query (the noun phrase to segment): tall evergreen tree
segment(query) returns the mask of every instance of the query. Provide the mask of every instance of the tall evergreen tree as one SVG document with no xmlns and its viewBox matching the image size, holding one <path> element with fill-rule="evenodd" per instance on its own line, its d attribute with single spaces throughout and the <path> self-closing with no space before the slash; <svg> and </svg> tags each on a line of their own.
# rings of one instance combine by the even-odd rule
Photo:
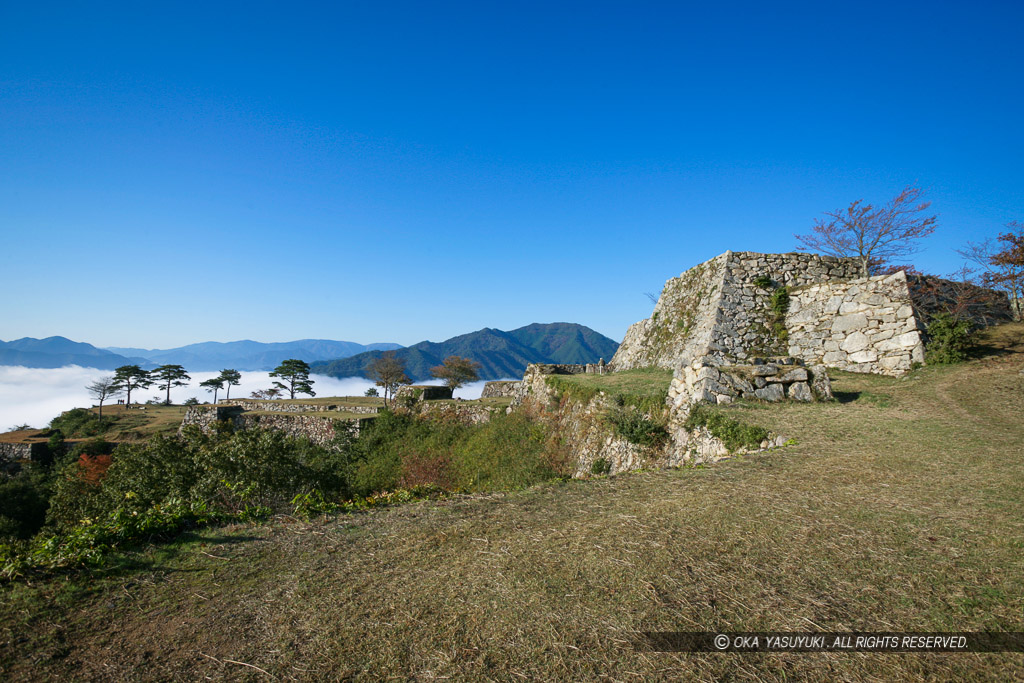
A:
<svg viewBox="0 0 1024 683">
<path fill-rule="evenodd" d="M 227 393 L 225 398 L 230 399 L 230 387 L 239 385 L 241 378 L 241 373 L 234 369 L 224 369 L 218 378 L 226 387 Z"/>
<path fill-rule="evenodd" d="M 151 374 L 156 380 L 158 389 L 166 391 L 166 395 L 165 404 L 170 405 L 170 389 L 176 387 L 187 386 L 190 377 L 181 365 L 171 364 L 161 366 L 153 370 Z"/>
<path fill-rule="evenodd" d="M 153 384 L 154 380 L 149 372 L 136 365 L 125 365 L 117 368 L 113 377 L 116 389 L 126 392 L 126 404 L 131 405 L 131 393 L 134 388 L 143 389 L 147 388 Z"/>
<path fill-rule="evenodd" d="M 296 359 L 289 359 L 284 361 L 270 373 L 270 377 L 279 377 L 283 382 L 274 381 L 274 386 L 284 391 L 289 391 L 289 399 L 294 399 L 296 393 L 304 393 L 312 397 L 316 395 L 312 388 L 313 382 L 309 380 L 310 367 L 306 362 Z"/>
</svg>

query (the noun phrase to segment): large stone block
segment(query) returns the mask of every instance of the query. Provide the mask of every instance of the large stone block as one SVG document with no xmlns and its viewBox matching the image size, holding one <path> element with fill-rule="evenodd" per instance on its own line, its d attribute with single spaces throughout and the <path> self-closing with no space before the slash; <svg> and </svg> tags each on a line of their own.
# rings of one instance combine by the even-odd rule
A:
<svg viewBox="0 0 1024 683">
<path fill-rule="evenodd" d="M 753 392 L 757 398 L 768 401 L 781 401 L 784 397 L 784 392 L 781 384 L 773 383 Z"/>
<path fill-rule="evenodd" d="M 797 382 L 790 385 L 787 389 L 787 395 L 790 399 L 800 401 L 809 402 L 813 400 L 813 395 L 809 386 L 806 382 Z"/>
<path fill-rule="evenodd" d="M 831 328 L 832 332 L 845 332 L 862 329 L 867 326 L 867 316 L 863 313 L 855 313 L 847 315 L 841 315 L 835 318 L 832 323 Z"/>
<path fill-rule="evenodd" d="M 853 331 L 840 345 L 841 349 L 849 353 L 861 351 L 865 349 L 869 344 L 869 339 L 866 334 L 860 331 Z"/>
</svg>

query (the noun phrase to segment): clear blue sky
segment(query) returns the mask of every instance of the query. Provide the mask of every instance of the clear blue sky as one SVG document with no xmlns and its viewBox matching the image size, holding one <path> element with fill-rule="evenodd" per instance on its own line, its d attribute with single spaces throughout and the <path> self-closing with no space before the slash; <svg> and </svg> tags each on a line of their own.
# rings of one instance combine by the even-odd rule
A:
<svg viewBox="0 0 1024 683">
<path fill-rule="evenodd" d="M 686 268 L 726 250 L 790 251 L 815 218 L 859 198 L 882 202 L 912 183 L 927 187 L 940 227 L 914 262 L 924 270 L 946 274 L 960 265 L 954 249 L 1024 218 L 1024 2 L 821 3 L 588 3 L 526 3 L 55 3 L 3 2 L 0 12 L 0 339 L 58 334 L 100 345 L 167 347 L 205 340 L 329 338 L 364 342 L 438 340 L 487 326 L 508 330 L 532 322 L 579 321 L 617 339 L 652 307 L 644 296 Z"/>
</svg>

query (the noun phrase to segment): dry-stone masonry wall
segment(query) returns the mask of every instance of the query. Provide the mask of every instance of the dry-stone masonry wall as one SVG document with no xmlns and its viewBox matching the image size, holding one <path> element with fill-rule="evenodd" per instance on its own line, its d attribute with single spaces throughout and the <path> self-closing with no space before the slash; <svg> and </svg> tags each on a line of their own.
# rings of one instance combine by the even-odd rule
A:
<svg viewBox="0 0 1024 683">
<path fill-rule="evenodd" d="M 552 366 L 528 365 L 519 391 L 510 410 L 522 410 L 548 423 L 556 432 L 557 440 L 566 450 L 566 458 L 574 465 L 574 477 L 585 477 L 591 474 L 595 462 L 602 459 L 608 466 L 611 474 L 647 467 L 670 467 L 711 462 L 728 456 L 729 452 L 722 442 L 702 427 L 691 431 L 684 426 L 690 403 L 685 403 L 680 411 L 666 405 L 668 438 L 660 446 L 644 446 L 636 444 L 617 434 L 607 420 L 608 412 L 619 409 L 604 392 L 585 402 L 563 395 L 546 383 Z M 761 449 L 781 445 L 781 437 L 774 436 L 761 444 Z M 663 419 L 666 413 L 656 415 L 645 413 L 646 418 Z"/>
<path fill-rule="evenodd" d="M 452 399 L 453 395 L 452 389 L 446 386 L 430 385 L 408 385 L 398 387 L 395 393 L 395 399 L 402 399 L 409 400 L 405 397 L 411 397 L 419 401 L 441 400 Z"/>
<path fill-rule="evenodd" d="M 45 461 L 51 458 L 47 442 L 34 442 L 8 443 L 0 442 L 0 472 L 16 473 L 20 470 L 22 461 Z"/>
<path fill-rule="evenodd" d="M 929 316 L 947 308 L 957 299 L 972 301 L 964 312 L 981 325 L 1012 320 L 1009 300 L 1004 294 L 933 277 L 908 279 L 904 273 L 860 279 L 856 261 L 804 253 L 764 254 L 749 252 L 726 252 L 668 281 L 650 319 L 634 324 L 628 331 L 612 362 L 620 370 L 653 365 L 677 370 L 700 358 L 718 365 L 744 364 L 756 358 L 791 355 L 811 365 L 821 364 L 853 371 L 900 375 L 924 359 L 923 331 Z"/>
<path fill-rule="evenodd" d="M 197 426 L 203 431 L 209 431 L 215 422 L 230 422 L 236 429 L 250 429 L 256 427 L 279 430 L 296 437 L 305 436 L 318 445 L 329 446 L 335 435 L 335 425 L 340 421 L 347 422 L 357 434 L 363 420 L 372 419 L 372 416 L 347 420 L 318 414 L 316 410 L 306 414 L 283 412 L 279 413 L 259 412 L 247 412 L 240 406 L 200 406 L 190 406 L 184 416 L 179 432 L 188 426 Z"/>
<path fill-rule="evenodd" d="M 905 274 L 901 270 L 895 274 L 842 282 L 823 282 L 791 290 L 789 309 L 785 321 L 788 337 L 788 352 L 809 362 L 852 371 L 892 375 L 903 375 L 914 363 L 924 363 L 924 347 L 921 326 L 915 314 Z"/>
<path fill-rule="evenodd" d="M 326 447 L 331 445 L 336 435 L 335 426 L 340 422 L 346 423 L 357 435 L 363 419 L 341 420 L 326 416 L 309 414 L 305 415 L 283 413 L 279 414 L 263 414 L 243 413 L 232 420 L 237 428 L 244 429 L 260 428 L 277 430 L 294 437 L 305 437 L 315 444 Z M 374 419 L 369 417 L 364 419 Z"/>
<path fill-rule="evenodd" d="M 490 381 L 485 384 L 481 394 L 481 398 L 490 398 L 511 397 L 515 395 L 520 383 L 519 381 Z"/>
<path fill-rule="evenodd" d="M 703 402 L 716 404 L 730 403 L 739 398 L 764 400 L 773 402 L 788 399 L 805 402 L 827 399 L 832 397 L 830 380 L 823 366 L 805 367 L 802 361 L 791 357 L 772 359 L 756 359 L 752 364 L 730 365 L 717 365 L 709 358 L 698 359 L 680 369 L 670 384 L 668 400 L 674 411 L 688 412 L 689 405 L 696 402 Z"/>
<path fill-rule="evenodd" d="M 771 308 L 771 295 L 775 288 L 800 286 L 832 279 L 856 277 L 856 264 L 851 260 L 803 253 L 769 254 L 729 251 L 689 270 L 667 282 L 650 319 L 638 322 L 629 329 L 612 362 L 617 370 L 654 366 L 675 369 L 698 358 L 711 357 L 722 363 L 741 361 L 752 356 L 785 355 L 785 343 L 774 329 L 777 315 Z M 762 279 L 769 283 L 762 286 L 754 283 Z"/>
<path fill-rule="evenodd" d="M 348 405 L 343 403 L 331 404 L 286 403 L 271 400 L 267 401 L 240 399 L 218 401 L 218 407 L 234 406 L 249 411 L 259 411 L 293 413 L 336 412 L 342 412 L 358 414 L 376 414 L 381 411 L 381 406 Z"/>
</svg>

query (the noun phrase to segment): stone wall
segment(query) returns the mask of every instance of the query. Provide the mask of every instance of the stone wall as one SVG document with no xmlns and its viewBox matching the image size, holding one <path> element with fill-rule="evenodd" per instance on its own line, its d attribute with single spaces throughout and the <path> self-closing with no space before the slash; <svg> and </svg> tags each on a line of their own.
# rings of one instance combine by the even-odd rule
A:
<svg viewBox="0 0 1024 683">
<path fill-rule="evenodd" d="M 519 381 L 490 381 L 485 384 L 481 394 L 482 399 L 489 398 L 514 397 L 520 383 Z"/>
<path fill-rule="evenodd" d="M 314 443 L 324 446 L 329 446 L 335 435 L 335 426 L 339 421 L 348 422 L 357 435 L 364 420 L 374 418 L 370 416 L 345 420 L 323 415 L 284 412 L 276 414 L 246 412 L 241 406 L 232 405 L 202 406 L 189 406 L 183 418 L 179 433 L 187 426 L 196 426 L 205 432 L 211 429 L 212 425 L 217 422 L 229 422 L 237 429 L 250 429 L 256 427 L 279 430 L 296 437 L 307 437 Z"/>
<path fill-rule="evenodd" d="M 791 290 L 789 310 L 784 320 L 788 334 L 788 353 L 812 363 L 857 372 L 866 372 L 898 376 L 908 371 L 914 363 L 924 363 L 924 346 L 921 325 L 915 315 L 905 274 L 900 271 L 895 274 L 842 282 L 819 283 Z"/>
<path fill-rule="evenodd" d="M 243 429 L 261 428 L 277 430 L 296 438 L 305 437 L 315 444 L 326 447 L 331 446 L 336 434 L 335 427 L 339 422 L 347 423 L 350 429 L 357 435 L 364 420 L 375 419 L 371 417 L 348 420 L 341 420 L 327 416 L 292 414 L 285 413 L 279 414 L 264 414 L 242 413 L 232 420 L 236 428 Z"/>
<path fill-rule="evenodd" d="M 724 364 L 743 360 L 753 356 L 782 355 L 786 353 L 785 343 L 773 329 L 772 292 L 779 286 L 798 287 L 826 280 L 847 279 L 856 276 L 856 264 L 851 260 L 804 253 L 768 254 L 729 251 L 694 267 L 667 282 L 650 318 L 631 326 L 612 361 L 616 370 L 653 366 L 675 369 L 698 358 L 711 357 Z M 760 278 L 767 278 L 772 284 L 765 286 L 754 284 Z"/>
<path fill-rule="evenodd" d="M 397 400 L 409 396 L 414 396 L 416 400 L 422 401 L 437 400 L 449 400 L 453 398 L 453 392 L 448 386 L 428 385 L 405 385 L 397 388 L 394 398 Z"/>
<path fill-rule="evenodd" d="M 682 361 L 705 355 L 719 307 L 726 261 L 730 258 L 731 252 L 726 252 L 667 281 L 650 318 L 636 323 L 630 327 L 611 362 L 617 371 L 652 366 L 674 368 Z"/>
<path fill-rule="evenodd" d="M 336 404 L 322 404 L 284 403 L 280 401 L 268 400 L 232 399 L 219 401 L 217 407 L 236 407 L 249 411 L 259 411 L 293 413 L 340 412 L 371 415 L 379 413 L 383 406 L 346 405 L 342 403 Z"/>
<path fill-rule="evenodd" d="M 698 359 L 680 369 L 675 375 L 670 386 L 668 400 L 673 411 L 681 412 L 684 421 L 691 404 L 698 402 L 725 404 L 740 398 L 774 402 L 786 399 L 807 402 L 832 398 L 831 385 L 827 372 L 823 366 L 806 367 L 802 361 L 791 357 L 756 359 L 751 364 L 729 365 L 718 365 L 708 358 Z"/>
<path fill-rule="evenodd" d="M 44 461 L 50 458 L 47 442 L 35 442 L 29 443 L 23 442 L 21 443 L 0 443 L 0 472 L 5 472 L 9 474 L 16 474 L 21 468 L 21 463 L 25 461 Z"/>
<path fill-rule="evenodd" d="M 573 467 L 573 477 L 590 477 L 594 463 L 600 459 L 608 463 L 611 474 L 648 467 L 669 467 L 712 462 L 730 455 L 723 443 L 703 428 L 688 430 L 684 425 L 690 406 L 688 401 L 676 410 L 671 405 L 644 414 L 648 419 L 664 420 L 669 437 L 660 446 L 644 446 L 636 444 L 617 434 L 606 418 L 611 410 L 638 410 L 632 407 L 623 408 L 612 403 L 612 399 L 602 392 L 585 402 L 563 395 L 546 383 L 549 366 L 534 364 L 528 366 L 520 388 L 509 410 L 520 410 L 548 424 L 555 432 L 556 440 L 565 450 L 565 456 Z M 776 435 L 761 444 L 761 449 L 780 445 L 784 439 Z"/>
<path fill-rule="evenodd" d="M 412 413 L 425 418 L 445 421 L 452 420 L 465 424 L 482 424 L 490 421 L 493 416 L 498 413 L 504 413 L 506 409 L 502 407 L 484 405 L 476 403 L 469 403 L 458 401 L 445 401 L 441 402 L 424 402 L 418 403 Z M 396 412 L 402 412 L 406 409 L 400 406 L 396 408 Z"/>
<path fill-rule="evenodd" d="M 972 303 L 961 310 L 980 325 L 1011 321 L 1012 309 L 1003 293 L 932 277 L 908 279 L 904 273 L 860 279 L 856 261 L 804 253 L 770 254 L 728 251 L 668 281 L 650 319 L 636 323 L 628 331 L 612 362 L 616 370 L 653 366 L 679 370 L 699 359 L 718 365 L 746 364 L 755 358 L 794 356 L 809 365 L 822 364 L 852 371 L 900 375 L 924 360 L 924 328 L 929 316 L 965 299 Z"/>
<path fill-rule="evenodd" d="M 180 433 L 186 426 L 196 426 L 206 433 L 215 422 L 233 422 L 235 418 L 241 415 L 245 411 L 239 406 L 225 406 L 195 405 L 187 408 L 178 431 Z"/>
</svg>

